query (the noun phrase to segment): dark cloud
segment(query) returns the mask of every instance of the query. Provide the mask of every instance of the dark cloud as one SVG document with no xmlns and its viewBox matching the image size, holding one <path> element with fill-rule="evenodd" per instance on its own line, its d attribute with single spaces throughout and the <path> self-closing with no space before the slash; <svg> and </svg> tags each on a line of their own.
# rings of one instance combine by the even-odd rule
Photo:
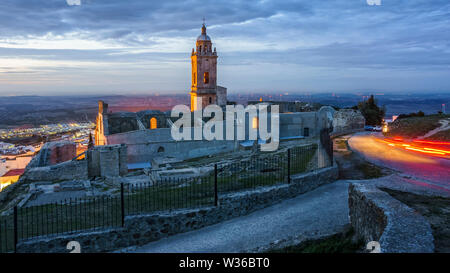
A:
<svg viewBox="0 0 450 273">
<path fill-rule="evenodd" d="M 206 17 L 209 32 L 220 54 L 219 64 L 224 66 L 225 77 L 231 77 L 232 68 L 258 87 L 270 85 L 270 72 L 262 80 L 250 77 L 259 77 L 247 71 L 244 67 L 260 67 L 264 69 L 285 64 L 299 73 L 308 73 L 308 67 L 313 71 L 323 71 L 336 70 L 332 77 L 339 79 L 339 75 L 355 69 L 363 69 L 365 74 L 355 75 L 361 80 L 353 83 L 361 87 L 369 81 L 363 80 L 371 75 L 366 71 L 402 71 L 398 78 L 425 77 L 434 71 L 436 75 L 448 74 L 450 63 L 450 2 L 446 0 L 382 0 L 382 6 L 368 6 L 365 0 L 304 1 L 276 0 L 249 1 L 239 0 L 190 0 L 160 1 L 138 0 L 129 1 L 119 0 L 81 0 L 81 5 L 69 6 L 65 0 L 2 0 L 0 11 L 0 40 L 12 47 L 20 46 L 20 41 L 50 34 L 113 45 L 118 48 L 110 49 L 72 49 L 0 48 L 0 58 L 26 58 L 41 60 L 111 63 L 110 72 L 116 67 L 118 73 L 125 64 L 132 72 L 134 63 L 141 74 L 144 65 L 153 70 L 153 64 L 159 62 L 167 70 L 175 65 L 178 73 L 190 74 L 184 69 L 189 69 L 189 53 L 199 32 L 202 17 Z M 175 45 L 174 49 L 167 49 L 172 45 L 164 44 L 164 38 L 190 42 L 185 45 Z M 273 78 L 288 77 L 292 71 L 285 73 L 281 69 L 272 71 Z M 174 80 L 174 88 L 179 88 L 188 77 L 183 74 Z M 443 77 L 437 85 L 442 89 L 450 89 L 450 80 Z M 415 87 L 402 79 L 394 84 Z M 102 69 L 86 67 L 86 76 L 90 70 L 97 72 Z M 55 67 L 54 71 L 64 72 L 68 67 Z M 13 73 L 32 70 L 15 69 Z M 295 81 L 287 81 L 290 85 L 295 85 Z M 322 84 L 319 79 L 317 86 Z"/>
</svg>

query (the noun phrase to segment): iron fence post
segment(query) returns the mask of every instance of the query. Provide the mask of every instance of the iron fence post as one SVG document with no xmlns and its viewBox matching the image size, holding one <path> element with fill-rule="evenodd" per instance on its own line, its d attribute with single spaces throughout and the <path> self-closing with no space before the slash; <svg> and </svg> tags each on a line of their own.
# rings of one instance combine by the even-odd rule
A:
<svg viewBox="0 0 450 273">
<path fill-rule="evenodd" d="M 124 200 L 124 186 L 122 182 L 121 185 L 121 223 L 123 228 L 125 221 L 125 217 Z"/>
<path fill-rule="evenodd" d="M 217 208 L 218 204 L 218 186 L 217 182 L 218 174 L 217 164 L 215 164 L 214 167 L 214 204 Z"/>
<path fill-rule="evenodd" d="M 290 184 L 291 180 L 290 173 L 291 175 L 290 165 L 291 165 L 290 163 L 291 159 L 290 161 L 291 157 L 291 151 L 290 147 L 287 151 L 287 156 L 288 158 L 287 162 L 288 168 L 287 166 L 288 178 L 288 184 Z"/>
<path fill-rule="evenodd" d="M 16 205 L 14 208 L 14 252 L 15 254 L 17 250 L 18 236 L 18 220 L 17 218 L 18 214 L 17 216 L 18 212 L 17 207 Z"/>
</svg>

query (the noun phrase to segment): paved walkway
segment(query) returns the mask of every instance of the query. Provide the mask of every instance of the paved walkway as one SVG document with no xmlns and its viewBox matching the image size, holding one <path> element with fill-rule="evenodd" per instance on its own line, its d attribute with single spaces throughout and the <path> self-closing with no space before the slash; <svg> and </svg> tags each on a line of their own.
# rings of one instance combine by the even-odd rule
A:
<svg viewBox="0 0 450 273">
<path fill-rule="evenodd" d="M 348 181 L 337 181 L 312 191 L 242 217 L 233 219 L 197 230 L 168 237 L 143 246 L 124 249 L 119 252 L 163 253 L 208 252 L 224 252 L 233 253 L 250 251 L 260 247 L 264 247 L 277 240 L 285 240 L 289 238 L 294 238 L 300 235 L 304 238 L 314 238 L 320 235 L 330 235 L 341 231 L 344 226 L 349 223 L 348 212 Z"/>
</svg>

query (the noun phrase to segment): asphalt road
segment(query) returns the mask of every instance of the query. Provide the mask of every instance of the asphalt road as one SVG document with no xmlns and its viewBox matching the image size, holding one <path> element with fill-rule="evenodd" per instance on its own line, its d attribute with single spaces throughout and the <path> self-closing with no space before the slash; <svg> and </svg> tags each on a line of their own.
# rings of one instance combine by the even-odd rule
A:
<svg viewBox="0 0 450 273">
<path fill-rule="evenodd" d="M 392 147 L 382 142 L 375 141 L 376 134 L 372 133 L 358 133 L 351 137 L 348 141 L 350 148 L 361 155 L 368 161 L 372 163 L 390 168 L 412 176 L 421 179 L 432 187 L 445 189 L 446 191 L 450 191 L 450 160 L 419 154 L 414 152 Z"/>
</svg>

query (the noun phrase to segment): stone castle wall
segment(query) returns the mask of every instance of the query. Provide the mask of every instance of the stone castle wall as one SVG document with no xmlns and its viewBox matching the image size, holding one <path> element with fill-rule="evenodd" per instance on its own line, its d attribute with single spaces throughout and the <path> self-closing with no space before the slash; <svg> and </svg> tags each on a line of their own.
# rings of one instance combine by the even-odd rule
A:
<svg viewBox="0 0 450 273">
<path fill-rule="evenodd" d="M 76 143 L 69 141 L 56 141 L 50 142 L 45 143 L 38 153 L 30 162 L 26 168 L 38 167 L 42 167 L 52 165 L 71 160 L 76 156 Z"/>
<path fill-rule="evenodd" d="M 123 144 L 116 145 L 96 146 L 89 150 L 88 149 L 87 158 L 88 171 L 89 177 L 113 177 L 122 176 L 128 173 L 127 160 L 127 146 Z"/>
<path fill-rule="evenodd" d="M 127 147 L 124 145 L 108 145 L 104 146 L 97 146 L 87 151 L 87 159 L 81 160 L 72 160 L 73 156 L 65 156 L 71 160 L 56 164 L 48 164 L 52 161 L 42 159 L 51 158 L 53 149 L 43 149 L 35 156 L 36 160 L 28 165 L 22 179 L 29 182 L 44 181 L 80 180 L 84 180 L 93 177 L 108 177 L 121 176 L 127 174 L 128 170 L 127 161 Z M 70 145 L 66 143 L 62 146 L 57 143 L 51 142 L 46 144 L 47 147 L 59 147 L 60 151 L 64 151 L 60 147 L 71 147 L 76 144 Z"/>
<path fill-rule="evenodd" d="M 332 135 L 338 135 L 342 134 L 351 133 L 364 130 L 365 120 L 362 114 L 358 110 L 348 109 L 342 109 L 335 112 L 333 116 L 333 130 Z"/>
<path fill-rule="evenodd" d="M 38 167 L 28 169 L 23 176 L 25 180 L 29 182 L 46 181 L 51 181 L 74 180 L 81 180 L 88 179 L 87 163 L 84 159 L 79 161 L 75 160 L 73 161 L 69 161 L 53 165 L 52 166 Z"/>
<path fill-rule="evenodd" d="M 222 140 L 207 141 L 203 139 L 201 140 L 189 140 L 175 141 L 172 137 L 171 132 L 171 128 L 160 128 L 152 130 L 139 130 L 107 135 L 106 138 L 108 144 L 127 144 L 128 163 L 150 162 L 154 157 L 175 157 L 182 160 L 211 155 L 221 153 L 230 152 L 238 148 L 236 141 Z M 279 136 L 281 140 L 296 137 L 314 138 L 318 136 L 322 125 L 323 126 L 329 125 L 324 121 L 329 117 L 315 112 L 301 112 L 297 113 L 280 113 L 280 127 Z M 251 122 L 248 114 L 246 115 L 245 126 L 245 140 L 249 139 L 250 132 L 249 125 Z M 226 139 L 226 121 L 224 121 L 223 131 L 224 133 L 223 138 Z M 195 138 L 191 127 L 191 139 Z M 271 126 L 269 122 L 267 130 L 271 131 Z"/>
</svg>

